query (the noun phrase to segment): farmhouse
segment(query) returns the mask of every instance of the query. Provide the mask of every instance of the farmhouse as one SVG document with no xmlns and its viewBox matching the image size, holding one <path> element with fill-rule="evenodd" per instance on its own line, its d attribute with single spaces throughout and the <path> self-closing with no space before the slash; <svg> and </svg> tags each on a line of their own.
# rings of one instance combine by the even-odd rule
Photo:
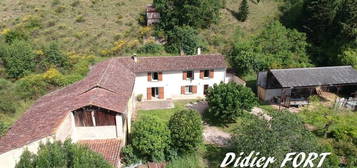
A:
<svg viewBox="0 0 357 168">
<path fill-rule="evenodd" d="M 130 133 L 132 114 L 135 109 L 136 97 L 142 95 L 144 101 L 172 99 L 182 99 L 204 97 L 207 88 L 216 83 L 227 82 L 230 78 L 226 76 L 226 63 L 223 55 L 198 55 L 192 56 L 146 57 L 122 57 L 109 59 L 92 67 L 86 78 L 67 87 L 57 90 L 42 97 L 11 127 L 6 135 L 0 138 L 0 167 L 14 167 L 25 147 L 32 152 L 36 152 L 40 143 L 57 140 L 63 141 L 70 137 L 74 141 L 83 144 L 100 153 L 116 167 L 120 166 L 119 152 L 121 147 L 125 144 L 127 133 Z"/>
<path fill-rule="evenodd" d="M 308 97 L 314 94 L 322 95 L 326 92 L 332 92 L 338 94 L 343 93 L 347 96 L 354 96 L 352 95 L 357 89 L 357 71 L 350 66 L 335 66 L 333 67 L 300 68 L 286 69 L 274 69 L 264 72 L 259 72 L 257 82 L 258 95 L 260 100 L 271 103 L 273 102 L 280 103 L 288 108 L 291 105 L 303 105 L 308 103 Z"/>
</svg>

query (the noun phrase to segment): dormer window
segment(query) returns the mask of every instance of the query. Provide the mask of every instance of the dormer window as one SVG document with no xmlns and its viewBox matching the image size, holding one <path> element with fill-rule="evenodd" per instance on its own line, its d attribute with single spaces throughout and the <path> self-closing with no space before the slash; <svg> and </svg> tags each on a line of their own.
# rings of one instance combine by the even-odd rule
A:
<svg viewBox="0 0 357 168">
<path fill-rule="evenodd" d="M 157 72 L 153 72 L 152 75 L 152 80 L 154 81 L 158 81 L 159 79 L 159 73 Z"/>
</svg>

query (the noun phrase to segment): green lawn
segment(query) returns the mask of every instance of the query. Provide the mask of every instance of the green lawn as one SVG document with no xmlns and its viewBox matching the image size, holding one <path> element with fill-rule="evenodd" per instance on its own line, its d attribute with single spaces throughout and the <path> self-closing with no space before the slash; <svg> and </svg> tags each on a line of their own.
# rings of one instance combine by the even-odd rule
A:
<svg viewBox="0 0 357 168">
<path fill-rule="evenodd" d="M 167 109 L 151 110 L 139 110 L 137 113 L 137 120 L 139 120 L 146 117 L 150 116 L 154 116 L 158 118 L 159 120 L 164 122 L 168 122 L 170 118 L 175 112 L 186 108 L 184 105 L 188 103 L 196 101 L 197 100 L 176 100 L 178 101 L 174 101 L 175 107 L 171 109 Z"/>
</svg>

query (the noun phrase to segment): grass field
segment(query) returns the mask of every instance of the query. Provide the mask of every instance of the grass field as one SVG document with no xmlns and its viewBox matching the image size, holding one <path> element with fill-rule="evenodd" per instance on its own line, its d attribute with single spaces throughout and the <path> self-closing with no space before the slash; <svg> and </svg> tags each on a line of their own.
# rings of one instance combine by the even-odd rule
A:
<svg viewBox="0 0 357 168">
<path fill-rule="evenodd" d="M 104 49 L 112 47 L 114 42 L 120 40 L 133 40 L 140 41 L 140 29 L 142 28 L 137 21 L 140 15 L 145 9 L 146 5 L 152 3 L 152 0 L 0 0 L 0 30 L 7 28 L 13 28 L 26 25 L 35 25 L 35 28 L 31 28 L 30 33 L 38 44 L 45 43 L 52 41 L 57 41 L 68 51 L 73 51 L 83 53 L 99 54 Z M 222 52 L 231 41 L 237 36 L 238 32 L 244 32 L 249 36 L 255 34 L 260 31 L 265 24 L 279 15 L 278 4 L 275 0 L 265 0 L 258 4 L 250 2 L 250 14 L 248 20 L 244 23 L 237 21 L 233 14 L 238 11 L 241 0 L 226 0 L 226 8 L 221 10 L 221 18 L 218 23 L 205 30 L 200 30 L 200 34 L 208 42 L 208 52 Z M 123 55 L 129 55 L 133 53 L 127 53 L 119 53 Z"/>
</svg>

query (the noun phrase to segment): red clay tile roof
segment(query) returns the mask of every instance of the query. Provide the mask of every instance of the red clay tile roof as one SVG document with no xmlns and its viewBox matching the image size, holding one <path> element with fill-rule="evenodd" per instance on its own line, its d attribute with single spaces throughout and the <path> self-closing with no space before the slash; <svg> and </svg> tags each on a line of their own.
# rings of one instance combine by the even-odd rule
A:
<svg viewBox="0 0 357 168">
<path fill-rule="evenodd" d="M 87 140 L 79 141 L 79 143 L 100 154 L 109 162 L 117 168 L 120 163 L 120 155 L 121 141 L 117 139 L 106 139 L 104 140 Z"/>
<path fill-rule="evenodd" d="M 227 66 L 226 62 L 223 55 L 217 54 L 215 55 L 206 55 L 184 56 L 167 56 L 145 57 L 137 57 L 137 61 L 138 62 L 134 63 L 133 59 L 128 57 L 120 58 L 125 65 L 130 69 L 135 72 L 144 72 L 163 71 L 186 70 L 207 69 L 226 68 Z"/>
<path fill-rule="evenodd" d="M 0 154 L 8 151 L 12 149 L 18 148 L 37 140 L 41 139 L 54 134 L 57 128 L 68 114 L 70 112 L 85 106 L 93 105 L 117 112 L 124 113 L 126 112 L 127 103 L 132 93 L 135 79 L 135 74 L 129 70 L 117 59 L 111 59 L 100 63 L 93 67 L 86 78 L 69 86 L 50 93 L 40 98 L 31 108 L 27 110 L 21 118 L 11 127 L 6 135 L 0 138 Z"/>
<path fill-rule="evenodd" d="M 35 141 L 53 135 L 58 127 L 62 122 L 69 112 L 76 110 L 82 107 L 92 105 L 97 106 L 121 113 L 126 113 L 127 103 L 132 93 L 135 80 L 135 72 L 160 71 L 180 70 L 201 69 L 225 68 L 226 64 L 222 55 L 199 55 L 197 56 L 146 57 L 139 57 L 136 64 L 130 57 L 113 58 L 95 65 L 91 70 L 85 79 L 82 80 L 66 87 L 50 93 L 42 97 L 29 109 L 23 115 L 9 130 L 6 135 L 0 138 L 0 154 L 8 151 L 12 149 L 18 148 Z"/>
</svg>

